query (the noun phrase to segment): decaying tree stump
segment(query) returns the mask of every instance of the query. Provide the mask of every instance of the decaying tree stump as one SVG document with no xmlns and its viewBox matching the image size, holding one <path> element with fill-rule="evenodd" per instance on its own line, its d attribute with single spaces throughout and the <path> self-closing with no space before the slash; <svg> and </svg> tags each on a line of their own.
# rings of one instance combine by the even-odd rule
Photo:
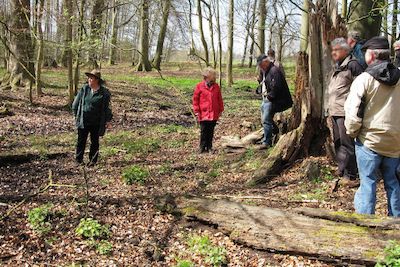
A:
<svg viewBox="0 0 400 267">
<path fill-rule="evenodd" d="M 329 42 L 337 37 L 343 36 L 346 31 L 345 25 L 337 14 L 337 4 L 336 0 L 329 0 L 325 1 L 319 0 L 309 15 L 310 19 L 308 53 L 300 52 L 297 60 L 295 96 L 289 128 L 289 132 L 281 136 L 273 150 L 265 161 L 264 165 L 255 172 L 252 178 L 248 181 L 248 185 L 255 185 L 266 182 L 279 174 L 282 169 L 290 165 L 298 158 L 316 154 L 321 154 L 323 150 L 326 139 L 329 135 L 329 131 L 326 126 L 325 113 L 325 102 L 327 91 L 327 86 L 333 64 L 330 55 L 330 51 Z"/>
<path fill-rule="evenodd" d="M 400 220 L 387 218 L 365 217 L 361 215 L 341 214 L 333 214 L 319 210 L 304 210 L 299 212 L 311 216 L 305 216 L 297 213 L 257 206 L 252 206 L 225 200 L 196 199 L 183 200 L 178 206 L 188 219 L 202 222 L 216 227 L 221 231 L 229 235 L 235 242 L 257 249 L 297 255 L 305 255 L 315 257 L 322 260 L 335 261 L 340 264 L 345 263 L 359 264 L 373 266 L 382 256 L 384 248 L 388 245 L 389 240 L 396 240 L 400 239 L 400 232 L 396 230 L 400 225 Z M 324 219 L 317 218 L 319 213 Z"/>
</svg>

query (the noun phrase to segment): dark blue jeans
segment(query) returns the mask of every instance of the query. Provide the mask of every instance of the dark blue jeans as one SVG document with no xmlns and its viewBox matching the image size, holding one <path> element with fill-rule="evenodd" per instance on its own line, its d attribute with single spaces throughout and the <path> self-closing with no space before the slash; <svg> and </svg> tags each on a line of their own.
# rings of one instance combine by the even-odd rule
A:
<svg viewBox="0 0 400 267">
<path fill-rule="evenodd" d="M 356 151 L 356 156 L 360 179 L 360 186 L 355 195 L 354 200 L 354 204 L 356 212 L 362 214 L 375 214 L 376 196 L 376 187 L 379 179 L 378 175 L 378 171 L 382 172 L 388 203 L 388 215 L 391 216 L 400 217 L 400 186 L 399 181 L 396 175 L 396 169 L 400 162 L 400 158 L 392 158 L 383 156 L 367 148 L 361 142 L 356 141 L 355 145 Z"/>
<path fill-rule="evenodd" d="M 272 145 L 272 135 L 274 124 L 273 120 L 274 114 L 272 111 L 272 104 L 268 99 L 264 100 L 263 101 L 261 105 L 261 120 L 263 127 L 264 131 L 264 135 L 263 144 L 268 145 Z"/>
<path fill-rule="evenodd" d="M 91 143 L 90 146 L 89 159 L 89 163 L 93 163 L 93 164 L 97 162 L 99 151 L 99 126 L 88 126 L 82 129 L 78 128 L 78 137 L 76 151 L 76 160 L 78 163 L 82 163 L 86 146 L 88 136 L 89 136 L 90 133 L 90 139 Z"/>
</svg>

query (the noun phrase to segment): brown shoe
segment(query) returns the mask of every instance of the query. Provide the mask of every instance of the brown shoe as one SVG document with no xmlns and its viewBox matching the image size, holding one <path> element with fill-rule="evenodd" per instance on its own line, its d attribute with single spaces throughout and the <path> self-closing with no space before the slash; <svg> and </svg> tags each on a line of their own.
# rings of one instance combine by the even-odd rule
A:
<svg viewBox="0 0 400 267">
<path fill-rule="evenodd" d="M 350 179 L 346 177 L 344 177 L 340 179 L 339 184 L 340 187 L 354 188 L 359 187 L 360 183 L 359 180 L 354 179 Z"/>
</svg>

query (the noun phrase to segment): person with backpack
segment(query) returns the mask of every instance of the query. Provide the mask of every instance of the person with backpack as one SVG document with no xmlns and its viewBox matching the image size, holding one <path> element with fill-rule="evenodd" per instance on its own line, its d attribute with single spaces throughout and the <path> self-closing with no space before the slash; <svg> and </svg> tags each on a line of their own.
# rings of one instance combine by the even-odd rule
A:
<svg viewBox="0 0 400 267">
<path fill-rule="evenodd" d="M 332 58 L 336 64 L 328 86 L 329 97 L 328 104 L 328 111 L 333 127 L 333 134 L 336 159 L 338 166 L 337 176 L 345 178 L 341 181 L 343 185 L 356 186 L 357 184 L 356 178 L 358 173 L 356 163 L 354 142 L 352 138 L 346 134 L 346 129 L 344 124 L 345 116 L 344 104 L 350 91 L 350 87 L 354 79 L 363 72 L 363 68 L 357 60 L 352 56 L 350 47 L 344 38 L 337 38 L 331 42 L 332 54 Z"/>
<path fill-rule="evenodd" d="M 111 128 L 112 112 L 110 106 L 111 95 L 109 91 L 105 86 L 105 82 L 101 77 L 101 73 L 97 70 L 93 70 L 93 71 L 85 73 L 88 78 L 87 82 L 78 93 L 73 101 L 72 108 L 75 119 L 76 126 L 78 131 L 78 136 L 76 150 L 76 161 L 79 165 L 83 163 L 84 153 L 88 136 L 90 133 L 91 146 L 90 144 L 89 160 L 88 165 L 94 165 L 97 163 L 99 151 L 99 137 L 104 135 L 107 128 Z"/>
<path fill-rule="evenodd" d="M 400 217 L 400 186 L 396 171 L 400 163 L 400 81 L 400 70 L 394 66 L 390 59 L 389 41 L 384 37 L 373 37 L 363 45 L 363 49 L 366 50 L 365 57 L 368 67 L 363 73 L 356 78 L 351 86 L 349 95 L 345 103 L 345 124 L 348 134 L 356 140 L 356 153 L 357 163 L 360 175 L 360 185 L 354 197 L 355 212 L 362 214 L 375 214 L 376 190 L 378 181 L 383 177 L 384 186 L 386 191 L 388 216 Z"/>
<path fill-rule="evenodd" d="M 358 61 L 363 68 L 363 69 L 367 68 L 367 63 L 366 65 L 364 53 L 361 48 L 365 42 L 361 37 L 360 33 L 356 31 L 350 31 L 348 34 L 347 42 L 348 44 L 351 48 L 351 53 L 356 60 L 358 60 Z"/>
</svg>

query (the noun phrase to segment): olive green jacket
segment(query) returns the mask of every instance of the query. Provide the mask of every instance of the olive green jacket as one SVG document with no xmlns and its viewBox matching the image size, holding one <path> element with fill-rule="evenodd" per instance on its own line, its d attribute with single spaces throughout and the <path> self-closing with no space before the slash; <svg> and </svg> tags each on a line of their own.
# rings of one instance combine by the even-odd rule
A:
<svg viewBox="0 0 400 267">
<path fill-rule="evenodd" d="M 104 135 L 106 128 L 106 123 L 112 120 L 113 115 L 110 106 L 111 95 L 109 91 L 105 86 L 101 86 L 97 94 L 99 94 L 95 101 L 101 101 L 101 111 L 100 116 L 96 116 L 92 117 L 84 111 L 90 109 L 90 105 L 95 104 L 88 100 L 87 96 L 91 93 L 91 88 L 86 83 L 78 93 L 75 98 L 72 105 L 72 109 L 75 117 L 76 127 L 81 129 L 85 128 L 85 122 L 94 125 L 99 125 L 99 135 L 102 136 Z"/>
</svg>

